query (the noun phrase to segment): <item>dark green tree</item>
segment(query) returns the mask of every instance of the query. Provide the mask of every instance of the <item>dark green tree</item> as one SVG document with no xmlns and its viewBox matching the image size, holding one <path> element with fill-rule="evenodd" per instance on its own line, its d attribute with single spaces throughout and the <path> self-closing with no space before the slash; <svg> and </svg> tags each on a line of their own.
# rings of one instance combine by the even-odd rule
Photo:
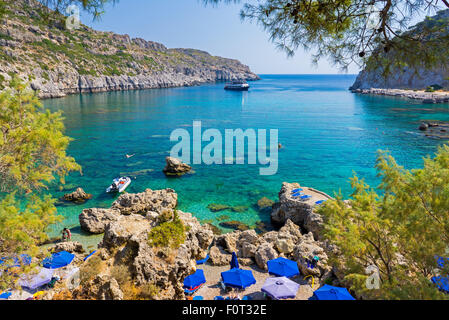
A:
<svg viewBox="0 0 449 320">
<path fill-rule="evenodd" d="M 271 39 L 277 46 L 291 55 L 300 47 L 313 51 L 313 63 L 325 57 L 344 70 L 353 62 L 362 67 L 366 66 L 369 58 L 368 67 L 382 65 L 386 73 L 395 67 L 412 66 L 432 67 L 438 65 L 448 65 L 449 41 L 449 12 L 442 12 L 434 18 L 427 17 L 424 22 L 412 27 L 416 19 L 426 14 L 432 15 L 442 9 L 449 8 L 449 0 L 407 0 L 403 1 L 387 0 L 259 0 L 255 2 L 244 3 L 241 12 L 241 17 L 258 23 L 267 31 Z M 235 2 L 233 3 L 245 2 L 240 0 L 204 0 L 205 3 Z"/>
</svg>

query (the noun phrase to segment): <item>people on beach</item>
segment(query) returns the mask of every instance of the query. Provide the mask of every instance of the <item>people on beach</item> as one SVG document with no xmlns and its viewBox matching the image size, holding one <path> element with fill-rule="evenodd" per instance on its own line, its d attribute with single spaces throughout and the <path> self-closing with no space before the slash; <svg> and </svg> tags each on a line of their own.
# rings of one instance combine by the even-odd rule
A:
<svg viewBox="0 0 449 320">
<path fill-rule="evenodd" d="M 68 228 L 64 228 L 62 232 L 62 241 L 70 241 L 72 237 L 71 234 L 70 230 Z"/>
</svg>

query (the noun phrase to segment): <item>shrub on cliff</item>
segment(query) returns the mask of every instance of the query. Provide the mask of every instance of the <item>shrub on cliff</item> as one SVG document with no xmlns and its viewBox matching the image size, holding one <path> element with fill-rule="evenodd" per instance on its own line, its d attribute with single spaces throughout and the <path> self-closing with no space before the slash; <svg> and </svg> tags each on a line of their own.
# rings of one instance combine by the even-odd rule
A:
<svg viewBox="0 0 449 320">
<path fill-rule="evenodd" d="M 447 276 L 449 268 L 438 270 L 435 256 L 447 256 L 449 239 L 449 146 L 445 145 L 439 148 L 434 158 L 424 158 L 424 165 L 422 169 L 407 170 L 397 164 L 394 158 L 388 152 L 379 152 L 376 166 L 382 181 L 379 187 L 381 195 L 356 176 L 351 179 L 351 184 L 354 190 L 349 203 L 345 203 L 340 195 L 334 200 L 330 200 L 318 210 L 325 220 L 324 237 L 339 248 L 338 252 L 334 252 L 332 259 L 337 269 L 344 273 L 344 279 L 356 293 L 368 298 L 425 299 L 449 298 L 438 291 L 434 285 L 430 283 L 430 278 L 438 273 Z M 376 289 L 367 284 L 377 268 L 379 272 L 380 288 Z"/>
<path fill-rule="evenodd" d="M 179 217 L 176 211 L 175 212 L 173 220 L 164 222 L 154 228 L 149 232 L 148 237 L 148 245 L 155 247 L 167 247 L 175 249 L 185 242 L 186 232 L 188 229 L 183 223 Z"/>
</svg>

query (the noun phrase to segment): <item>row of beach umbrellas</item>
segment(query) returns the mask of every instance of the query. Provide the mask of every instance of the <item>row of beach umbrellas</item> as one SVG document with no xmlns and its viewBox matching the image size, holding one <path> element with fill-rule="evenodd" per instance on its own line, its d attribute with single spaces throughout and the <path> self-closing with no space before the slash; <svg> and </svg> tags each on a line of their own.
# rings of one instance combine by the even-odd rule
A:
<svg viewBox="0 0 449 320">
<path fill-rule="evenodd" d="M 274 299 L 286 299 L 295 297 L 299 289 L 300 285 L 289 278 L 299 275 L 299 270 L 296 262 L 282 257 L 271 260 L 267 263 L 269 273 L 276 277 L 268 277 L 260 290 Z M 240 269 L 237 257 L 233 252 L 230 264 L 231 269 L 221 273 L 222 282 L 225 286 L 240 289 L 244 289 L 256 283 L 254 276 L 251 270 Z M 321 300 L 355 300 L 345 288 L 342 288 L 326 285 L 314 292 L 314 299 Z M 184 285 L 186 292 L 195 292 L 202 284 L 207 283 L 202 269 L 197 269 L 195 273 L 185 278 Z"/>
</svg>

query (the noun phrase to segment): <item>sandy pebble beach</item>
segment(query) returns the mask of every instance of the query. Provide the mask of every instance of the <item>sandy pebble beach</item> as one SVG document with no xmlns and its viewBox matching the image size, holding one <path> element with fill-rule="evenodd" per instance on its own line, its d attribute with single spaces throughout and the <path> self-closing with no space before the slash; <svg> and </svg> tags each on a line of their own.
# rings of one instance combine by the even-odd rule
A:
<svg viewBox="0 0 449 320">
<path fill-rule="evenodd" d="M 226 298 L 231 294 L 238 294 L 242 299 L 244 295 L 250 296 L 252 300 L 266 300 L 265 294 L 261 290 L 264 283 L 267 278 L 272 277 L 268 272 L 261 269 L 255 265 L 247 266 L 241 266 L 242 269 L 251 270 L 256 280 L 256 284 L 249 287 L 244 290 L 237 290 L 235 289 L 228 293 L 223 290 L 220 285 L 221 273 L 230 269 L 230 265 L 224 266 L 214 266 L 206 264 L 198 266 L 198 269 L 203 269 L 205 277 L 207 282 L 196 292 L 194 296 L 203 296 L 204 300 L 213 300 L 215 296 L 222 296 Z M 313 291 L 311 284 L 312 283 L 311 278 L 304 280 L 302 276 L 300 275 L 290 279 L 300 284 L 300 287 L 296 296 L 294 300 L 307 300 L 313 295 Z M 315 283 L 314 287 L 318 290 L 318 285 Z"/>
</svg>

